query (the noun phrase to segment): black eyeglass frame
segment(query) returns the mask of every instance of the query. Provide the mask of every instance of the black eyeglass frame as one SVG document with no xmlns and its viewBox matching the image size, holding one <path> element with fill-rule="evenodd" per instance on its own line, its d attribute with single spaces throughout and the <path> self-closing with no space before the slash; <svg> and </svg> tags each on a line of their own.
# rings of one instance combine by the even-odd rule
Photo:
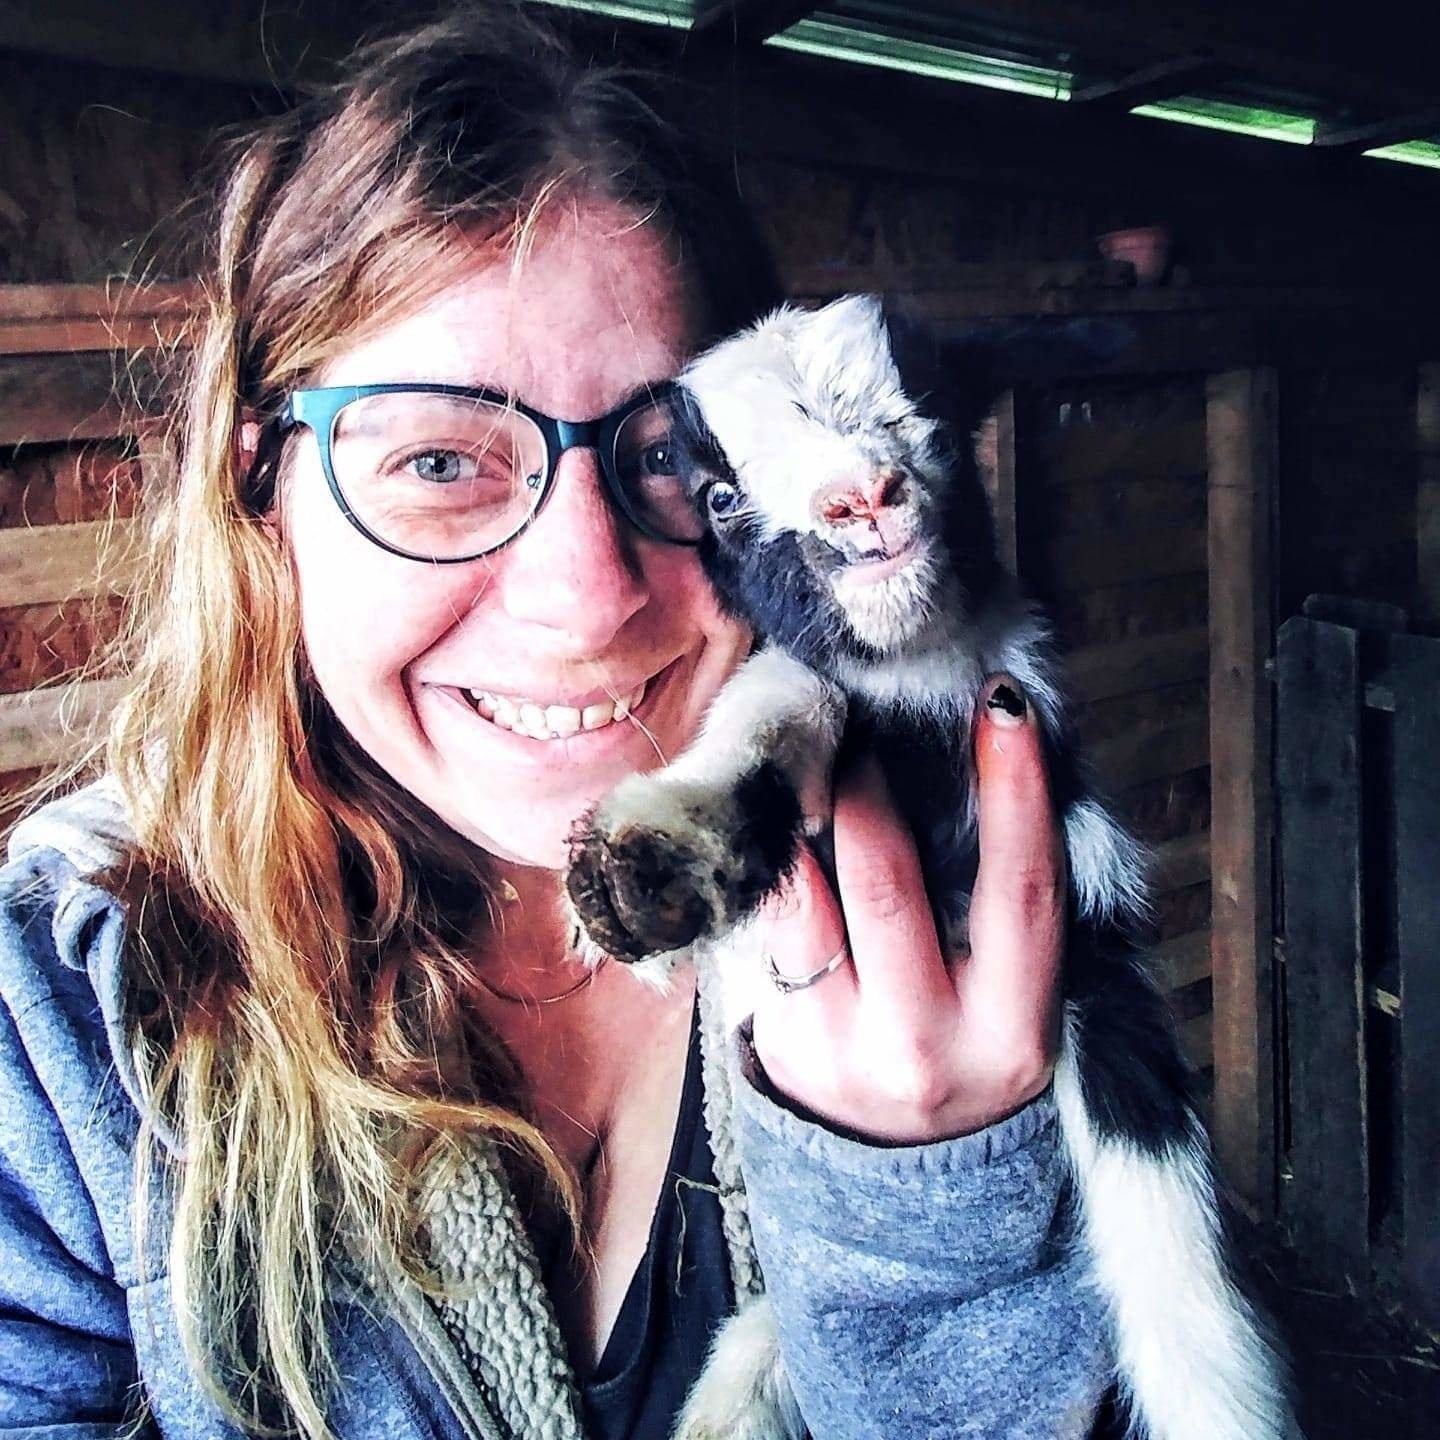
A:
<svg viewBox="0 0 1440 1440">
<path fill-rule="evenodd" d="M 431 564 L 462 564 L 495 553 L 514 542 L 536 520 L 552 491 L 560 457 L 571 448 L 595 448 L 607 494 L 617 511 L 641 534 L 663 543 L 692 547 L 700 543 L 698 539 L 675 538 L 647 523 L 630 500 L 616 467 L 615 447 L 622 425 L 638 411 L 668 401 L 678 388 L 670 380 L 642 388 L 608 414 L 586 421 L 566 421 L 551 417 L 505 394 L 484 388 L 425 382 L 397 382 L 291 390 L 274 423 L 275 453 L 256 457 L 257 484 L 251 499 L 258 509 L 266 506 L 273 491 L 279 444 L 302 425 L 315 434 L 328 489 L 345 518 L 370 542 L 394 556 Z M 330 448 L 337 420 L 345 406 L 367 397 L 410 393 L 442 395 L 484 401 L 509 409 L 533 422 L 541 433 L 547 454 L 538 500 L 518 528 L 500 542 L 469 554 L 451 557 L 427 555 L 397 547 L 372 531 L 352 508 L 336 476 Z"/>
</svg>

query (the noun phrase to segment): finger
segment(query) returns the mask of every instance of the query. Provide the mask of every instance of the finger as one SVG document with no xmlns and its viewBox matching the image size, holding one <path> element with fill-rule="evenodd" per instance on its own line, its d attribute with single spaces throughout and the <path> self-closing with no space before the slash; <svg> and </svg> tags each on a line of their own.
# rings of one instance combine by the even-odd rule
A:
<svg viewBox="0 0 1440 1440">
<path fill-rule="evenodd" d="M 782 976 L 795 980 L 814 974 L 846 950 L 845 928 L 840 909 L 823 870 L 810 848 L 802 843 L 796 863 L 782 888 L 760 910 L 762 950 Z M 844 1003 L 853 997 L 856 976 L 848 963 L 844 963 L 806 988 L 784 993 L 767 974 L 757 1007 L 794 1018 L 798 1006 L 813 1011 Z"/>
<path fill-rule="evenodd" d="M 958 974 L 970 1002 L 985 1001 L 1013 1017 L 1052 1011 L 1064 941 L 1066 886 L 1064 849 L 1046 774 L 1041 736 L 1033 708 L 1012 676 L 996 676 L 982 693 L 975 726 L 975 752 L 978 794 L 979 866 L 970 912 L 971 959 Z"/>
<path fill-rule="evenodd" d="M 838 891 L 861 993 L 898 1007 L 909 1016 L 930 1012 L 930 1006 L 953 998 L 914 841 L 894 805 L 880 767 L 873 757 L 865 757 L 838 780 L 835 801 L 835 860 Z"/>
</svg>

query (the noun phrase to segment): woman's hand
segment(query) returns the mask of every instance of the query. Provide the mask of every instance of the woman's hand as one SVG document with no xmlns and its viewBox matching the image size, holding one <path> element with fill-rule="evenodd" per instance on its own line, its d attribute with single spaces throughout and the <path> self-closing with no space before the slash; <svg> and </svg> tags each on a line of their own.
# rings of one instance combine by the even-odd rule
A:
<svg viewBox="0 0 1440 1440">
<path fill-rule="evenodd" d="M 898 1144 L 930 1142 L 978 1130 L 1021 1108 L 1048 1085 L 1057 1053 L 1067 885 L 1063 844 L 1050 800 L 1037 727 L 1028 702 L 1019 717 L 993 698 L 1000 685 L 1020 696 L 1017 682 L 999 675 L 983 691 L 974 733 L 979 792 L 979 871 L 970 911 L 970 954 L 946 964 L 924 889 L 915 845 L 895 811 L 878 765 L 869 759 L 836 780 L 835 815 L 836 898 L 812 853 L 804 849 L 792 880 L 762 915 L 761 945 L 783 976 L 809 976 L 849 944 L 851 960 L 805 989 L 788 994 L 768 988 L 754 1015 L 753 1046 L 770 1083 L 779 1094 L 822 1121 L 867 1138 Z"/>
</svg>

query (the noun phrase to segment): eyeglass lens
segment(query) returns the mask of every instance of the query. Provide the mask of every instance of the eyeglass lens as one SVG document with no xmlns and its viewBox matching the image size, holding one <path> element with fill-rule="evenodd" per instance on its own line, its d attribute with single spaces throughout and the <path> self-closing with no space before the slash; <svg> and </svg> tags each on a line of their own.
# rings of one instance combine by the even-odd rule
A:
<svg viewBox="0 0 1440 1440">
<path fill-rule="evenodd" d="M 441 560 L 475 556 L 503 544 L 524 528 L 542 501 L 550 458 L 544 433 L 531 418 L 500 402 L 465 396 L 405 392 L 359 397 L 339 411 L 330 438 L 330 456 L 335 482 L 356 520 L 377 539 L 408 554 Z M 668 442 L 670 424 L 662 404 L 633 411 L 617 428 L 608 461 L 634 519 L 665 538 L 698 539 L 698 520 L 675 471 Z"/>
</svg>

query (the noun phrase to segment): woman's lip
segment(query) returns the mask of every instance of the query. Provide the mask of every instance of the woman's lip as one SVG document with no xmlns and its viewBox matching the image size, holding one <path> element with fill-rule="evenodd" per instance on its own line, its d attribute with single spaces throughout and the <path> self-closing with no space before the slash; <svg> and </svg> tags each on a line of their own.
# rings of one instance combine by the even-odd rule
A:
<svg viewBox="0 0 1440 1440">
<path fill-rule="evenodd" d="M 583 692 L 575 692 L 561 696 L 550 695 L 540 699 L 535 691 L 528 691 L 521 687 L 500 686 L 492 684 L 458 684 L 440 681 L 420 681 L 436 688 L 451 690 L 467 695 L 486 694 L 510 700 L 515 703 L 532 703 L 543 709 L 552 706 L 561 706 L 583 710 L 588 706 L 614 700 L 633 693 L 642 686 L 650 687 L 675 662 L 671 661 L 655 672 L 635 678 L 624 684 L 608 684 L 597 686 Z"/>
<path fill-rule="evenodd" d="M 590 748 L 614 743 L 618 737 L 613 732 L 634 732 L 641 728 L 661 696 L 668 692 L 670 682 L 686 658 L 683 654 L 663 667 L 646 682 L 645 693 L 638 707 L 624 720 L 614 721 L 596 730 L 579 732 L 567 737 L 539 739 L 516 732 L 483 717 L 476 709 L 469 697 L 469 692 L 453 686 L 431 685 L 426 687 L 443 695 L 462 708 L 472 720 L 486 727 L 488 731 L 532 754 L 547 749 L 552 752 L 560 746 L 568 753 L 573 747 Z M 609 691 L 600 691 L 602 698 L 611 698 Z M 630 724 L 631 718 L 643 723 L 639 726 Z"/>
</svg>

